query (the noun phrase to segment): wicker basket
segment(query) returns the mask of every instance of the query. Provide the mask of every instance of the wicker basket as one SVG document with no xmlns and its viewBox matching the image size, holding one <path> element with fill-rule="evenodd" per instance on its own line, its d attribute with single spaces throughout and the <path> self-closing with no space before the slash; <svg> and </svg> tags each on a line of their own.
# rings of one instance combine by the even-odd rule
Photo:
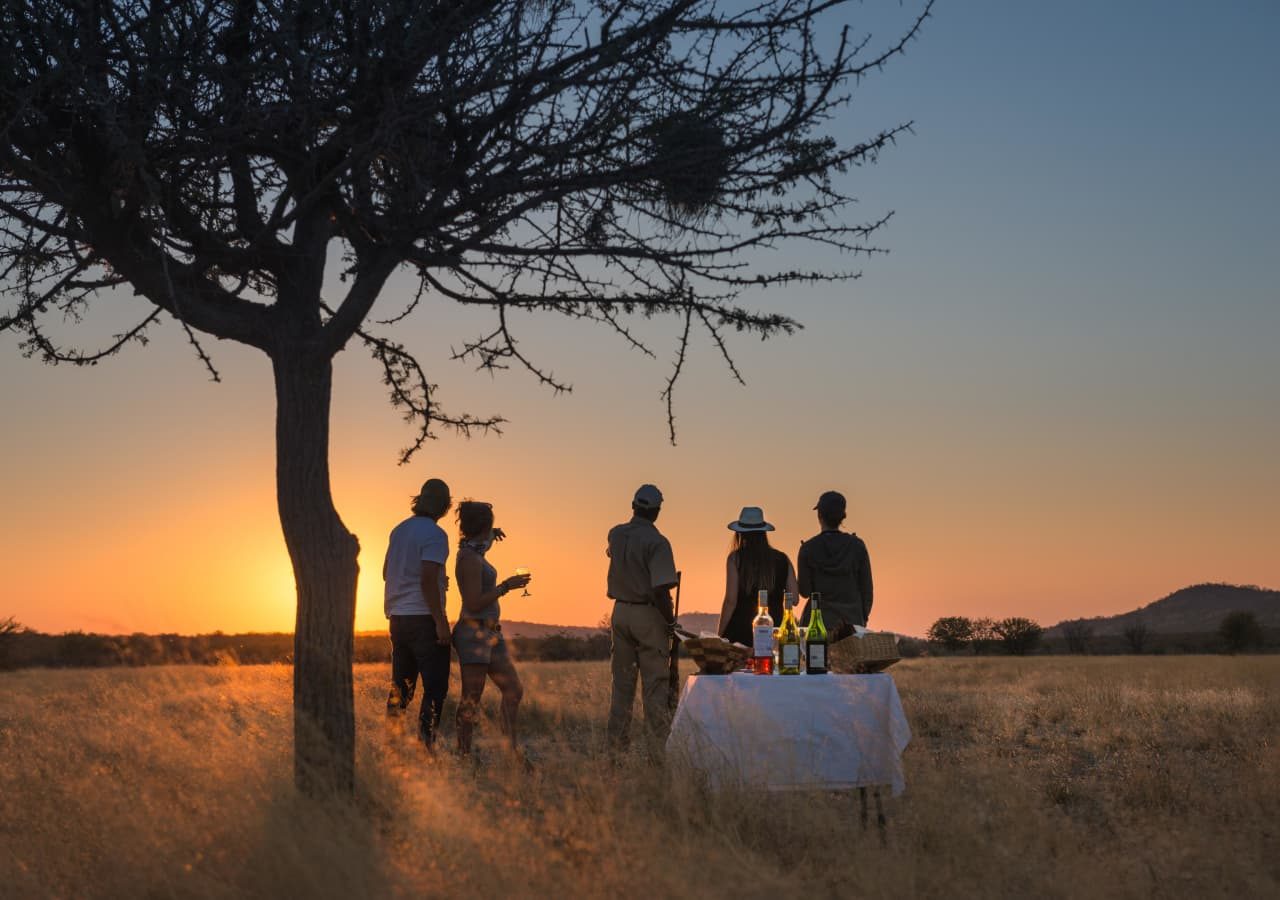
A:
<svg viewBox="0 0 1280 900">
<path fill-rule="evenodd" d="M 750 653 L 749 649 L 718 637 L 698 637 L 684 640 L 683 647 L 697 665 L 701 674 L 728 674 L 738 669 L 744 664 Z"/>
<path fill-rule="evenodd" d="M 831 671 L 840 673 L 865 674 L 879 672 L 901 660 L 895 634 L 885 632 L 867 632 L 862 637 L 851 636 L 830 645 L 828 652 L 828 666 Z"/>
</svg>

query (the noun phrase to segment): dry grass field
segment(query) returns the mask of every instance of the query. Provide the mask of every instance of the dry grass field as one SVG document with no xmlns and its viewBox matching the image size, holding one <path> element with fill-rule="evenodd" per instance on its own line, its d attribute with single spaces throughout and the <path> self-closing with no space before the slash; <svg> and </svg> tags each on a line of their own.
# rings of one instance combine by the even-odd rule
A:
<svg viewBox="0 0 1280 900">
<path fill-rule="evenodd" d="M 848 795 L 704 796 L 688 778 L 632 758 L 612 765 L 601 752 L 607 666 L 593 662 L 525 665 L 527 733 L 541 761 L 527 774 L 496 753 L 492 704 L 483 730 L 491 762 L 478 769 L 449 757 L 430 764 L 405 730 L 383 719 L 386 670 L 372 665 L 357 669 L 361 785 L 355 802 L 325 806 L 296 798 L 290 782 L 290 670 L 284 667 L 33 670 L 0 674 L 0 894 L 6 897 L 289 897 L 416 896 L 805 897 L 1280 897 L 1280 658 L 1165 657 L 1159 658 L 937 659 L 904 662 L 893 670 L 915 735 L 905 757 L 908 791 L 886 805 L 890 820 L 886 846 L 858 826 L 855 803 Z"/>
</svg>

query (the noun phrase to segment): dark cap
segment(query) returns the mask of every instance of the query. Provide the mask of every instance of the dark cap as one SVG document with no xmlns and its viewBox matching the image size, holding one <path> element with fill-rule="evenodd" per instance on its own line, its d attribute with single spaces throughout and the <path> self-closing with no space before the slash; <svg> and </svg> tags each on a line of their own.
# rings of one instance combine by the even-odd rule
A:
<svg viewBox="0 0 1280 900">
<path fill-rule="evenodd" d="M 844 518 L 846 514 L 846 498 L 837 491 L 827 491 L 822 494 L 814 508 L 824 520 L 830 521 Z"/>
<path fill-rule="evenodd" d="M 418 496 L 419 499 L 429 499 L 446 500 L 450 499 L 450 490 L 447 484 L 443 480 L 436 478 L 432 478 L 424 482 Z"/>
<path fill-rule="evenodd" d="M 636 490 L 633 500 L 633 507 L 648 510 L 659 509 L 663 501 L 663 496 L 657 487 L 651 484 L 645 484 Z"/>
</svg>

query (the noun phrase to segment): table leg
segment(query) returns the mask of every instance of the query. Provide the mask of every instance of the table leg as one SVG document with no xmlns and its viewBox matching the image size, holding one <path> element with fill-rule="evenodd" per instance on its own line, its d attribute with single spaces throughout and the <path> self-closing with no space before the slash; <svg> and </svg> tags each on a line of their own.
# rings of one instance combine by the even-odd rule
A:
<svg viewBox="0 0 1280 900">
<path fill-rule="evenodd" d="M 883 809 L 881 796 L 879 788 L 875 787 L 874 792 L 878 830 L 882 847 L 887 847 L 887 821 Z"/>
<path fill-rule="evenodd" d="M 884 812 L 881 794 L 878 786 L 871 789 L 875 803 L 877 828 L 882 846 L 887 846 L 887 819 Z M 859 817 L 861 828 L 865 831 L 869 825 L 868 789 L 861 786 L 858 790 L 859 800 Z"/>
</svg>

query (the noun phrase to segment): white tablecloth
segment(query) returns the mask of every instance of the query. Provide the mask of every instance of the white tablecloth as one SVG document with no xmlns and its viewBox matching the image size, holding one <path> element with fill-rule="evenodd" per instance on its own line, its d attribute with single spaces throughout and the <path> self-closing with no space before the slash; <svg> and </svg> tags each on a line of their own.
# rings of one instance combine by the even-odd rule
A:
<svg viewBox="0 0 1280 900">
<path fill-rule="evenodd" d="M 911 737 L 893 678 L 887 674 L 768 676 L 735 673 L 727 676 L 690 675 L 685 684 L 667 745 L 668 756 L 680 758 L 707 775 L 713 786 L 732 784 L 776 790 L 818 788 L 836 789 L 889 784 L 895 796 L 906 788 L 900 758 Z"/>
</svg>

